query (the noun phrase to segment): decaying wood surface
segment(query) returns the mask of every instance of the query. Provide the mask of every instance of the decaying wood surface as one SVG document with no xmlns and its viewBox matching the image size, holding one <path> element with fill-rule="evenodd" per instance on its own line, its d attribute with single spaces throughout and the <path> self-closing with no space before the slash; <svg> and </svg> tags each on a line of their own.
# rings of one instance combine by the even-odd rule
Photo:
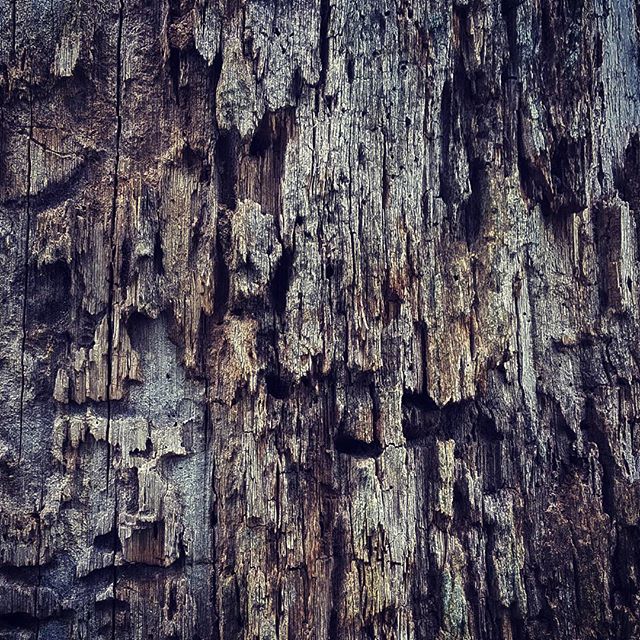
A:
<svg viewBox="0 0 640 640">
<path fill-rule="evenodd" d="M 640 637 L 640 278 L 638 220 L 640 213 L 640 6 L 633 0 L 1 0 L 0 16 L 0 638 L 261 639 L 627 639 Z"/>
</svg>

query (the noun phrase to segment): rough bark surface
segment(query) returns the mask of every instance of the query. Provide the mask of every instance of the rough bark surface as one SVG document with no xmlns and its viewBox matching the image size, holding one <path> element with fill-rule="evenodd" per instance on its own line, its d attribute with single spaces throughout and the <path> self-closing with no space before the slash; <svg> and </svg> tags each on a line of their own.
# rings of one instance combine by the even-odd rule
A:
<svg viewBox="0 0 640 640">
<path fill-rule="evenodd" d="M 389 639 L 640 638 L 640 233 L 640 8 L 635 0 L 238 0 L 1 0 L 0 10 L 0 638 Z"/>
</svg>

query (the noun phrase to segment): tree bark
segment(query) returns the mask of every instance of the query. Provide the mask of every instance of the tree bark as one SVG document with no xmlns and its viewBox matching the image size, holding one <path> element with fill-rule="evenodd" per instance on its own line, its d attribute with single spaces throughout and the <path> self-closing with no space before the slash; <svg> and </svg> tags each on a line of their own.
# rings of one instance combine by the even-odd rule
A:
<svg viewBox="0 0 640 640">
<path fill-rule="evenodd" d="M 640 312 L 638 216 L 640 212 L 640 5 L 634 0 L 279 0 L 2 0 L 0 15 L 0 638 L 55 640 L 107 638 L 278 639 L 628 639 L 640 637 Z"/>
</svg>

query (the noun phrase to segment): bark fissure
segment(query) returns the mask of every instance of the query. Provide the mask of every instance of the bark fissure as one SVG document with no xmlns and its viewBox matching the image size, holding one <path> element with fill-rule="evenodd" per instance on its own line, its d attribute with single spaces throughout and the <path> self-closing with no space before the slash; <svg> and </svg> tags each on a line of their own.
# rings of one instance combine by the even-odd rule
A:
<svg viewBox="0 0 640 640">
<path fill-rule="evenodd" d="M 109 227 L 109 243 L 110 249 L 108 271 L 107 329 L 107 372 L 106 387 L 107 421 L 106 432 L 107 452 L 106 485 L 108 490 L 110 477 L 111 457 L 110 430 L 112 409 L 111 402 L 111 391 L 113 379 L 113 368 L 114 310 L 116 258 L 117 253 L 116 238 L 116 221 L 117 217 L 120 153 L 120 145 L 122 130 L 121 102 L 122 94 L 122 36 L 124 16 L 124 0 L 119 0 L 119 9 L 117 21 L 116 60 L 115 112 L 116 120 L 115 147 L 113 178 L 113 186 Z"/>
<path fill-rule="evenodd" d="M 122 132 L 122 57 L 124 13 L 124 0 L 119 0 L 117 21 L 116 54 L 115 114 L 116 118 L 115 147 L 113 178 L 113 189 L 109 230 L 110 247 L 108 282 L 107 319 L 107 360 L 106 393 L 107 416 L 105 437 L 107 446 L 106 473 L 106 493 L 110 491 L 110 479 L 113 456 L 113 446 L 111 442 L 113 364 L 114 350 L 114 312 L 116 261 L 117 252 L 116 239 L 116 223 L 118 211 L 118 196 L 120 161 L 120 148 Z M 111 620 L 111 639 L 117 640 L 117 569 L 116 558 L 119 540 L 118 479 L 116 470 L 113 476 L 113 499 L 114 503 L 111 572 L 112 589 Z"/>
<path fill-rule="evenodd" d="M 16 57 L 17 45 L 17 14 L 16 16 L 17 8 L 17 0 L 11 0 L 10 16 L 11 22 L 11 55 L 13 61 Z"/>
<path fill-rule="evenodd" d="M 31 224 L 31 148 L 33 133 L 33 95 L 31 86 L 29 82 L 29 122 L 26 161 L 26 184 L 25 231 L 24 248 L 22 306 L 22 319 L 21 323 L 22 331 L 20 365 L 20 390 L 19 423 L 18 466 L 22 459 L 23 434 L 24 424 L 24 402 L 26 386 L 25 358 L 27 339 L 28 299 L 30 268 L 30 246 Z"/>
</svg>

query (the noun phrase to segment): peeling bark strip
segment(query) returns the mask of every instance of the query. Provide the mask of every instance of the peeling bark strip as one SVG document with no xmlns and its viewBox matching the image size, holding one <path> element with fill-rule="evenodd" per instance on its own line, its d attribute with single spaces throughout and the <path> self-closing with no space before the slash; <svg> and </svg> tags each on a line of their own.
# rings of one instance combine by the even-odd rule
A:
<svg viewBox="0 0 640 640">
<path fill-rule="evenodd" d="M 450 0 L 402 1 L 122 0 L 115 2 L 7 0 L 0 14 L 0 578 L 0 638 L 371 639 L 512 640 L 640 637 L 640 277 L 638 217 L 640 213 L 640 5 L 630 0 Z"/>
</svg>

